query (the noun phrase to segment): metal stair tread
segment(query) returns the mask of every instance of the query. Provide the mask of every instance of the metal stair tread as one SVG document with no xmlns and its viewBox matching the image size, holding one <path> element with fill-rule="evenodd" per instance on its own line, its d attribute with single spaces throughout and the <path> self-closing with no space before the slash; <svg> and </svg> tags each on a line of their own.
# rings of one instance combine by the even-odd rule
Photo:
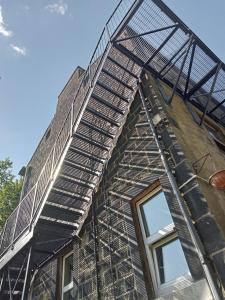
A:
<svg viewBox="0 0 225 300">
<path fill-rule="evenodd" d="M 115 91 L 116 90 L 111 89 L 110 87 L 103 83 L 98 80 L 97 82 L 97 86 L 98 85 L 112 94 L 113 94 L 119 98 L 127 103 L 129 103 L 129 99 Z"/>
<path fill-rule="evenodd" d="M 115 80 L 120 84 L 124 86 L 126 88 L 132 91 L 134 90 L 132 86 L 129 85 L 120 79 L 118 78 L 106 69 L 104 68 L 103 67 L 102 72 L 109 76 Z"/>
</svg>

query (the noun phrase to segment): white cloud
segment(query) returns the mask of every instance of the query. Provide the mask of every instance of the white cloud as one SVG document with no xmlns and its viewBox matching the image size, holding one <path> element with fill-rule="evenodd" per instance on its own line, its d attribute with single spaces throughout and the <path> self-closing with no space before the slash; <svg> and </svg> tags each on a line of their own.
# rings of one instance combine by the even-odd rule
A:
<svg viewBox="0 0 225 300">
<path fill-rule="evenodd" d="M 6 26 L 3 19 L 2 8 L 0 5 L 0 34 L 4 36 L 4 37 L 8 37 L 12 36 L 12 31 L 7 30 Z"/>
<path fill-rule="evenodd" d="M 25 5 L 24 8 L 25 11 L 29 11 L 30 9 L 31 8 L 27 5 Z"/>
<path fill-rule="evenodd" d="M 60 0 L 56 3 L 50 4 L 45 7 L 45 9 L 52 13 L 56 13 L 58 14 L 65 15 L 68 9 L 68 5 L 62 0 Z"/>
<path fill-rule="evenodd" d="M 25 47 L 22 48 L 12 44 L 10 45 L 13 50 L 18 54 L 24 56 L 27 54 L 27 51 Z"/>
</svg>

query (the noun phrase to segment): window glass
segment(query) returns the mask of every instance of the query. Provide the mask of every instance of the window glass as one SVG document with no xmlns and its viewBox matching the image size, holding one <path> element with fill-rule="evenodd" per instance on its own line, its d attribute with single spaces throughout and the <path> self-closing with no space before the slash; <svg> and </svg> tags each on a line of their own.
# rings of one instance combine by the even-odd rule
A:
<svg viewBox="0 0 225 300">
<path fill-rule="evenodd" d="M 74 296 L 73 289 L 70 290 L 65 293 L 64 292 L 63 299 L 64 300 L 74 300 Z"/>
<path fill-rule="evenodd" d="M 161 229 L 174 222 L 173 221 L 167 204 L 167 202 L 165 196 L 163 192 L 161 192 L 157 194 L 152 198 L 146 201 L 140 205 L 140 208 L 145 229 L 146 235 L 147 237 L 157 232 Z"/>
<path fill-rule="evenodd" d="M 71 253 L 71 255 L 65 258 L 64 267 L 64 287 L 68 285 L 73 280 L 72 276 L 73 264 L 73 256 Z"/>
<path fill-rule="evenodd" d="M 155 249 L 156 252 L 157 262 L 159 273 L 160 280 L 161 284 L 168 282 L 188 273 L 189 271 L 188 267 L 179 239 L 176 239 L 160 246 Z"/>
</svg>

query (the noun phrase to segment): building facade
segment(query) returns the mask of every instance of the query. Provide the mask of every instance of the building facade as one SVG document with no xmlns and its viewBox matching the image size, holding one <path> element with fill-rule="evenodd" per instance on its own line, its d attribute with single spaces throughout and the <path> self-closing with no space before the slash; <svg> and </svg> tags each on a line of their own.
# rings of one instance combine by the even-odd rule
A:
<svg viewBox="0 0 225 300">
<path fill-rule="evenodd" d="M 107 23 L 87 70 L 78 67 L 59 96 L 56 112 L 38 147 L 27 166 L 21 200 L 18 207 L 9 218 L 1 235 L 0 267 L 1 273 L 1 299 L 71 299 L 176 299 L 207 300 L 224 298 L 225 278 L 225 219 L 224 190 L 214 187 L 221 183 L 225 164 L 225 145 L 224 100 L 225 66 L 183 22 L 159 0 L 129 1 L 123 0 Z"/>
</svg>

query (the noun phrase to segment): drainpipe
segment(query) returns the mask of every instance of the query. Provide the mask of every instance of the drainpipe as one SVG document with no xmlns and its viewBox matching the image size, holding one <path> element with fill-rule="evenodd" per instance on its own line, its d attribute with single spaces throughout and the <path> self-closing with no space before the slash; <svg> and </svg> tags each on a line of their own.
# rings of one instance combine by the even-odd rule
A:
<svg viewBox="0 0 225 300">
<path fill-rule="evenodd" d="M 193 243 L 195 247 L 200 260 L 208 283 L 212 294 L 215 300 L 221 300 L 218 290 L 215 284 L 204 257 L 201 243 L 199 239 L 196 235 L 196 233 L 192 223 L 189 217 L 185 207 L 183 203 L 183 199 L 180 194 L 180 192 L 174 177 L 171 171 L 164 154 L 162 148 L 158 139 L 156 130 L 146 105 L 146 99 L 143 92 L 142 83 L 140 76 L 139 78 L 139 92 L 142 103 L 147 116 L 148 121 L 150 129 L 154 138 L 159 151 L 160 156 L 168 177 L 169 181 L 171 185 L 176 198 L 180 209 L 182 213 L 191 237 Z"/>
</svg>

